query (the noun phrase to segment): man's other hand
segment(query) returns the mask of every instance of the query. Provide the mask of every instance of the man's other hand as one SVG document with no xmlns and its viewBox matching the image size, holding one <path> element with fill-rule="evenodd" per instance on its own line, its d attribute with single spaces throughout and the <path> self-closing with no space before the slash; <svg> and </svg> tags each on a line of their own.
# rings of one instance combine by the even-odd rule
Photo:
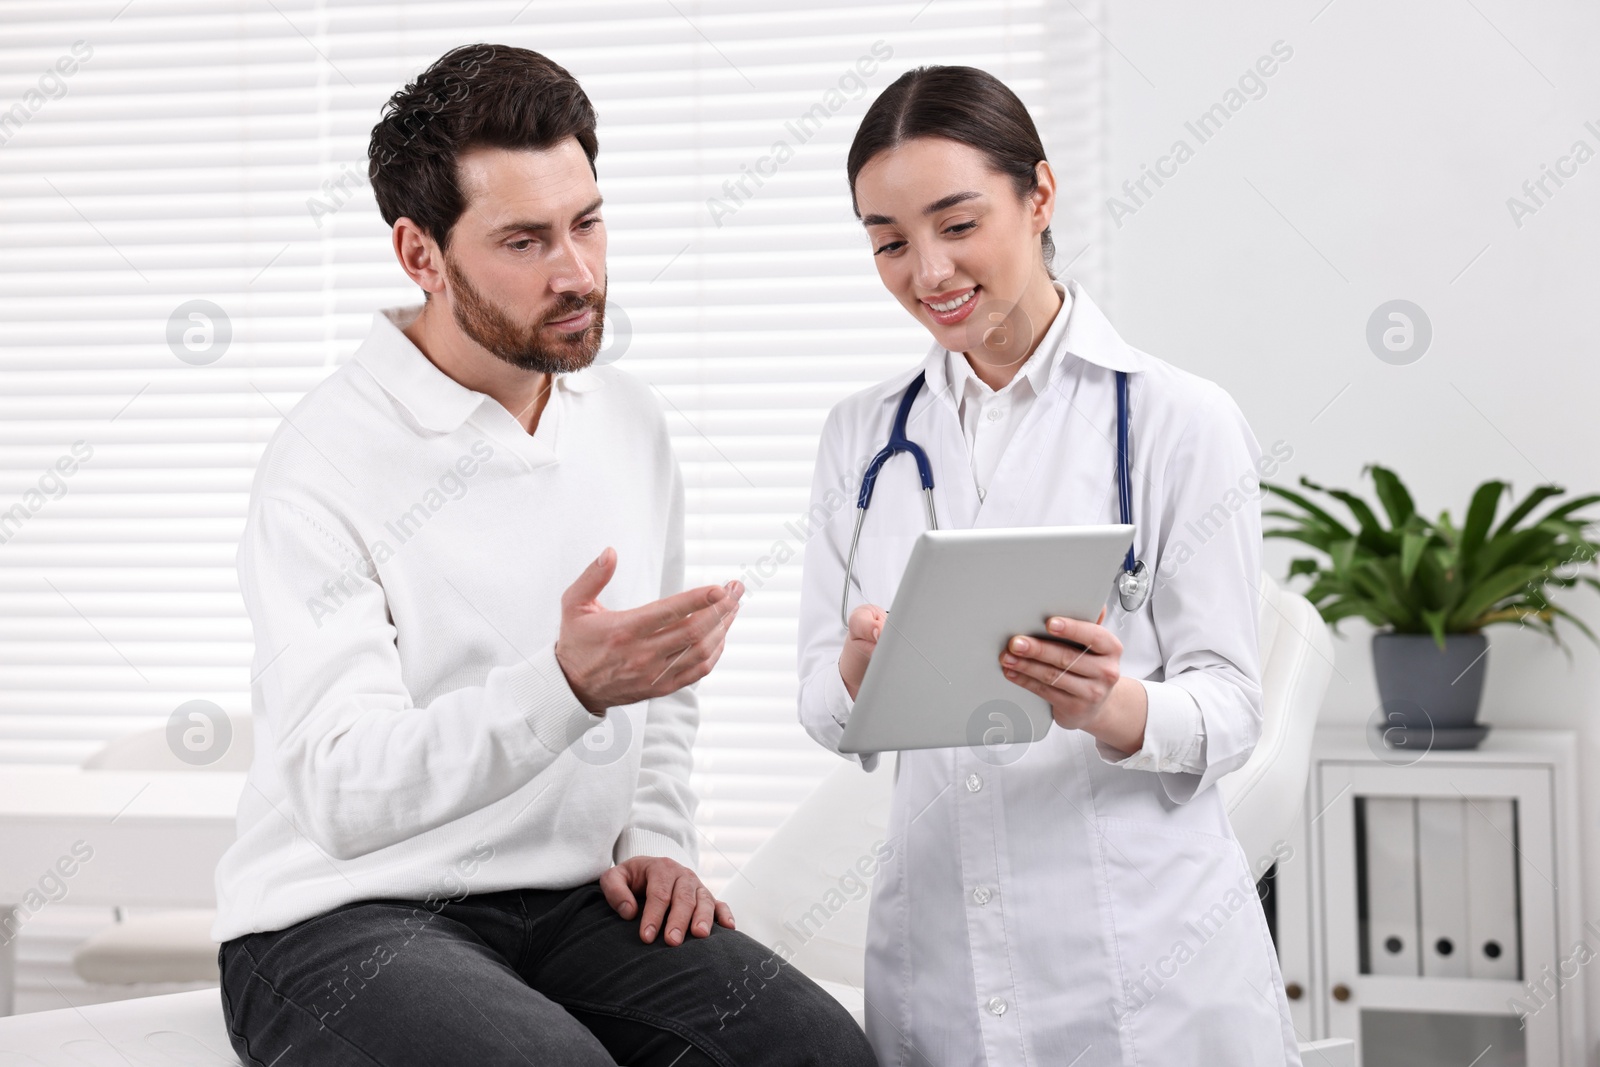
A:
<svg viewBox="0 0 1600 1067">
<path fill-rule="evenodd" d="M 647 943 L 653 943 L 659 930 L 665 925 L 664 940 L 669 946 L 683 944 L 686 929 L 698 937 L 710 936 L 713 923 L 734 930 L 734 920 L 729 905 L 716 899 L 693 871 L 668 857 L 633 857 L 607 870 L 598 881 L 606 900 L 626 920 L 640 914 L 640 938 Z M 641 897 L 643 901 L 642 916 L 639 910 Z"/>
</svg>

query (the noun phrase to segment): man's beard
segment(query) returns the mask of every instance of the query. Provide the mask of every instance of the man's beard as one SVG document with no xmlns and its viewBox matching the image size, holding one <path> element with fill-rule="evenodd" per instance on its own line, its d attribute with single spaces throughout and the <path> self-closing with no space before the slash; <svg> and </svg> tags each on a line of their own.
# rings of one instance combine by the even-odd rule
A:
<svg viewBox="0 0 1600 1067">
<path fill-rule="evenodd" d="M 454 319 L 461 330 L 472 340 L 497 357 L 518 368 L 548 374 L 555 374 L 580 370 L 592 364 L 602 345 L 606 296 L 604 288 L 594 290 L 585 296 L 565 293 L 550 311 L 530 326 L 522 326 L 498 306 L 488 301 L 473 287 L 452 257 L 445 255 L 445 273 L 451 285 Z M 593 322 L 577 333 L 555 334 L 549 339 L 542 336 L 545 324 L 570 318 L 586 308 L 593 308 Z"/>
</svg>

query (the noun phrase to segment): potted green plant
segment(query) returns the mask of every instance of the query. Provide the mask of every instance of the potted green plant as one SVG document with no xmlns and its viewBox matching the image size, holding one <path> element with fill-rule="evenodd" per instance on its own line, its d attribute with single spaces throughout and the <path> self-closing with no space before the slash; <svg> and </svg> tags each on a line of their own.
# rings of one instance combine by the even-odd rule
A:
<svg viewBox="0 0 1600 1067">
<path fill-rule="evenodd" d="M 1389 743 L 1440 748 L 1476 748 L 1489 729 L 1476 723 L 1486 666 L 1485 627 L 1512 623 L 1542 630 L 1570 657 L 1555 624 L 1564 618 L 1600 647 L 1600 640 L 1586 623 L 1549 599 L 1549 588 L 1570 588 L 1581 582 L 1600 592 L 1600 580 L 1581 572 L 1600 552 L 1600 544 L 1590 539 L 1598 520 L 1576 514 L 1600 500 L 1600 493 L 1561 502 L 1536 519 L 1531 514 L 1543 503 L 1566 492 L 1551 484 L 1536 486 L 1496 524 L 1495 518 L 1510 485 L 1497 479 L 1484 482 L 1474 492 L 1460 528 L 1445 510 L 1433 521 L 1419 513 L 1407 488 L 1391 470 L 1371 463 L 1361 470 L 1371 475 L 1387 526 L 1369 503 L 1351 492 L 1323 487 L 1302 476 L 1298 483 L 1343 505 L 1355 521 L 1348 525 L 1303 494 L 1265 482 L 1262 487 L 1299 510 L 1267 510 L 1263 516 L 1288 522 L 1263 534 L 1299 541 L 1319 551 L 1324 558 L 1295 558 L 1287 575 L 1311 578 L 1305 594 L 1336 632 L 1342 619 L 1358 615 L 1380 629 L 1373 637 L 1374 666 Z"/>
</svg>

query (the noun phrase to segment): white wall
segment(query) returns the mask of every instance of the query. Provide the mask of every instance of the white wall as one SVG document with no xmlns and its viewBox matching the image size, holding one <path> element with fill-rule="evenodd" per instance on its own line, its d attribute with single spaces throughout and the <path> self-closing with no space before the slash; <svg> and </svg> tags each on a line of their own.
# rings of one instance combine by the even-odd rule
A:
<svg viewBox="0 0 1600 1067">
<path fill-rule="evenodd" d="M 1371 494 L 1360 466 L 1374 460 L 1396 469 L 1430 516 L 1447 507 L 1459 522 L 1472 488 L 1490 476 L 1509 480 L 1517 496 L 1547 480 L 1579 493 L 1600 491 L 1600 370 L 1593 327 L 1600 279 L 1600 157 L 1589 160 L 1518 227 L 1506 201 L 1581 140 L 1600 153 L 1600 8 L 1574 2 L 1321 0 L 1194 5 L 1170 0 L 1114 0 L 1101 27 L 1111 44 L 1108 173 L 1113 192 L 1184 138 L 1196 152 L 1112 233 L 1109 307 L 1130 342 L 1222 384 L 1239 401 L 1264 448 L 1281 439 L 1294 448 L 1280 482 L 1300 477 Z M 1542 636 L 1505 627 L 1488 630 L 1491 643 L 1483 719 L 1494 725 L 1579 729 L 1587 777 L 1600 767 L 1600 651 L 1570 628 L 1573 663 Z M 1361 723 L 1378 707 L 1365 624 L 1345 625 L 1323 721 Z M 1431 349 L 1411 366 L 1386 365 L 1365 344 L 1366 320 L 1378 305 L 1398 297 L 1420 304 L 1434 325 Z M 1186 127 L 1279 40 L 1293 53 L 1212 139 L 1202 144 Z M 1583 790 L 1585 921 L 1600 914 L 1600 781 Z M 1566 602 L 1594 627 L 1600 627 L 1600 596 L 1582 589 Z M 1268 542 L 1268 565 L 1280 577 L 1292 553 L 1287 542 Z M 1600 979 L 1589 981 L 1590 1037 L 1600 1036 Z"/>
</svg>

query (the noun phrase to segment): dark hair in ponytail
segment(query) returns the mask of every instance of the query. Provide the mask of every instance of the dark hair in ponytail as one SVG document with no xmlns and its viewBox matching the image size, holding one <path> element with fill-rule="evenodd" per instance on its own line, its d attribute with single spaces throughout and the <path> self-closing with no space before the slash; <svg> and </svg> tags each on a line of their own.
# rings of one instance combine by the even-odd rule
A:
<svg viewBox="0 0 1600 1067">
<path fill-rule="evenodd" d="M 966 66 L 935 65 L 915 68 L 900 76 L 878 96 L 861 120 L 847 156 L 847 173 L 855 215 L 862 216 L 854 191 L 858 174 L 875 155 L 918 137 L 943 137 L 982 151 L 992 169 L 1010 178 L 1018 197 L 1028 197 L 1038 189 L 1036 163 L 1047 158 L 1037 128 L 1022 102 L 1004 83 L 986 71 Z M 1055 247 L 1048 226 L 1042 233 L 1043 258 L 1052 278 Z"/>
</svg>

